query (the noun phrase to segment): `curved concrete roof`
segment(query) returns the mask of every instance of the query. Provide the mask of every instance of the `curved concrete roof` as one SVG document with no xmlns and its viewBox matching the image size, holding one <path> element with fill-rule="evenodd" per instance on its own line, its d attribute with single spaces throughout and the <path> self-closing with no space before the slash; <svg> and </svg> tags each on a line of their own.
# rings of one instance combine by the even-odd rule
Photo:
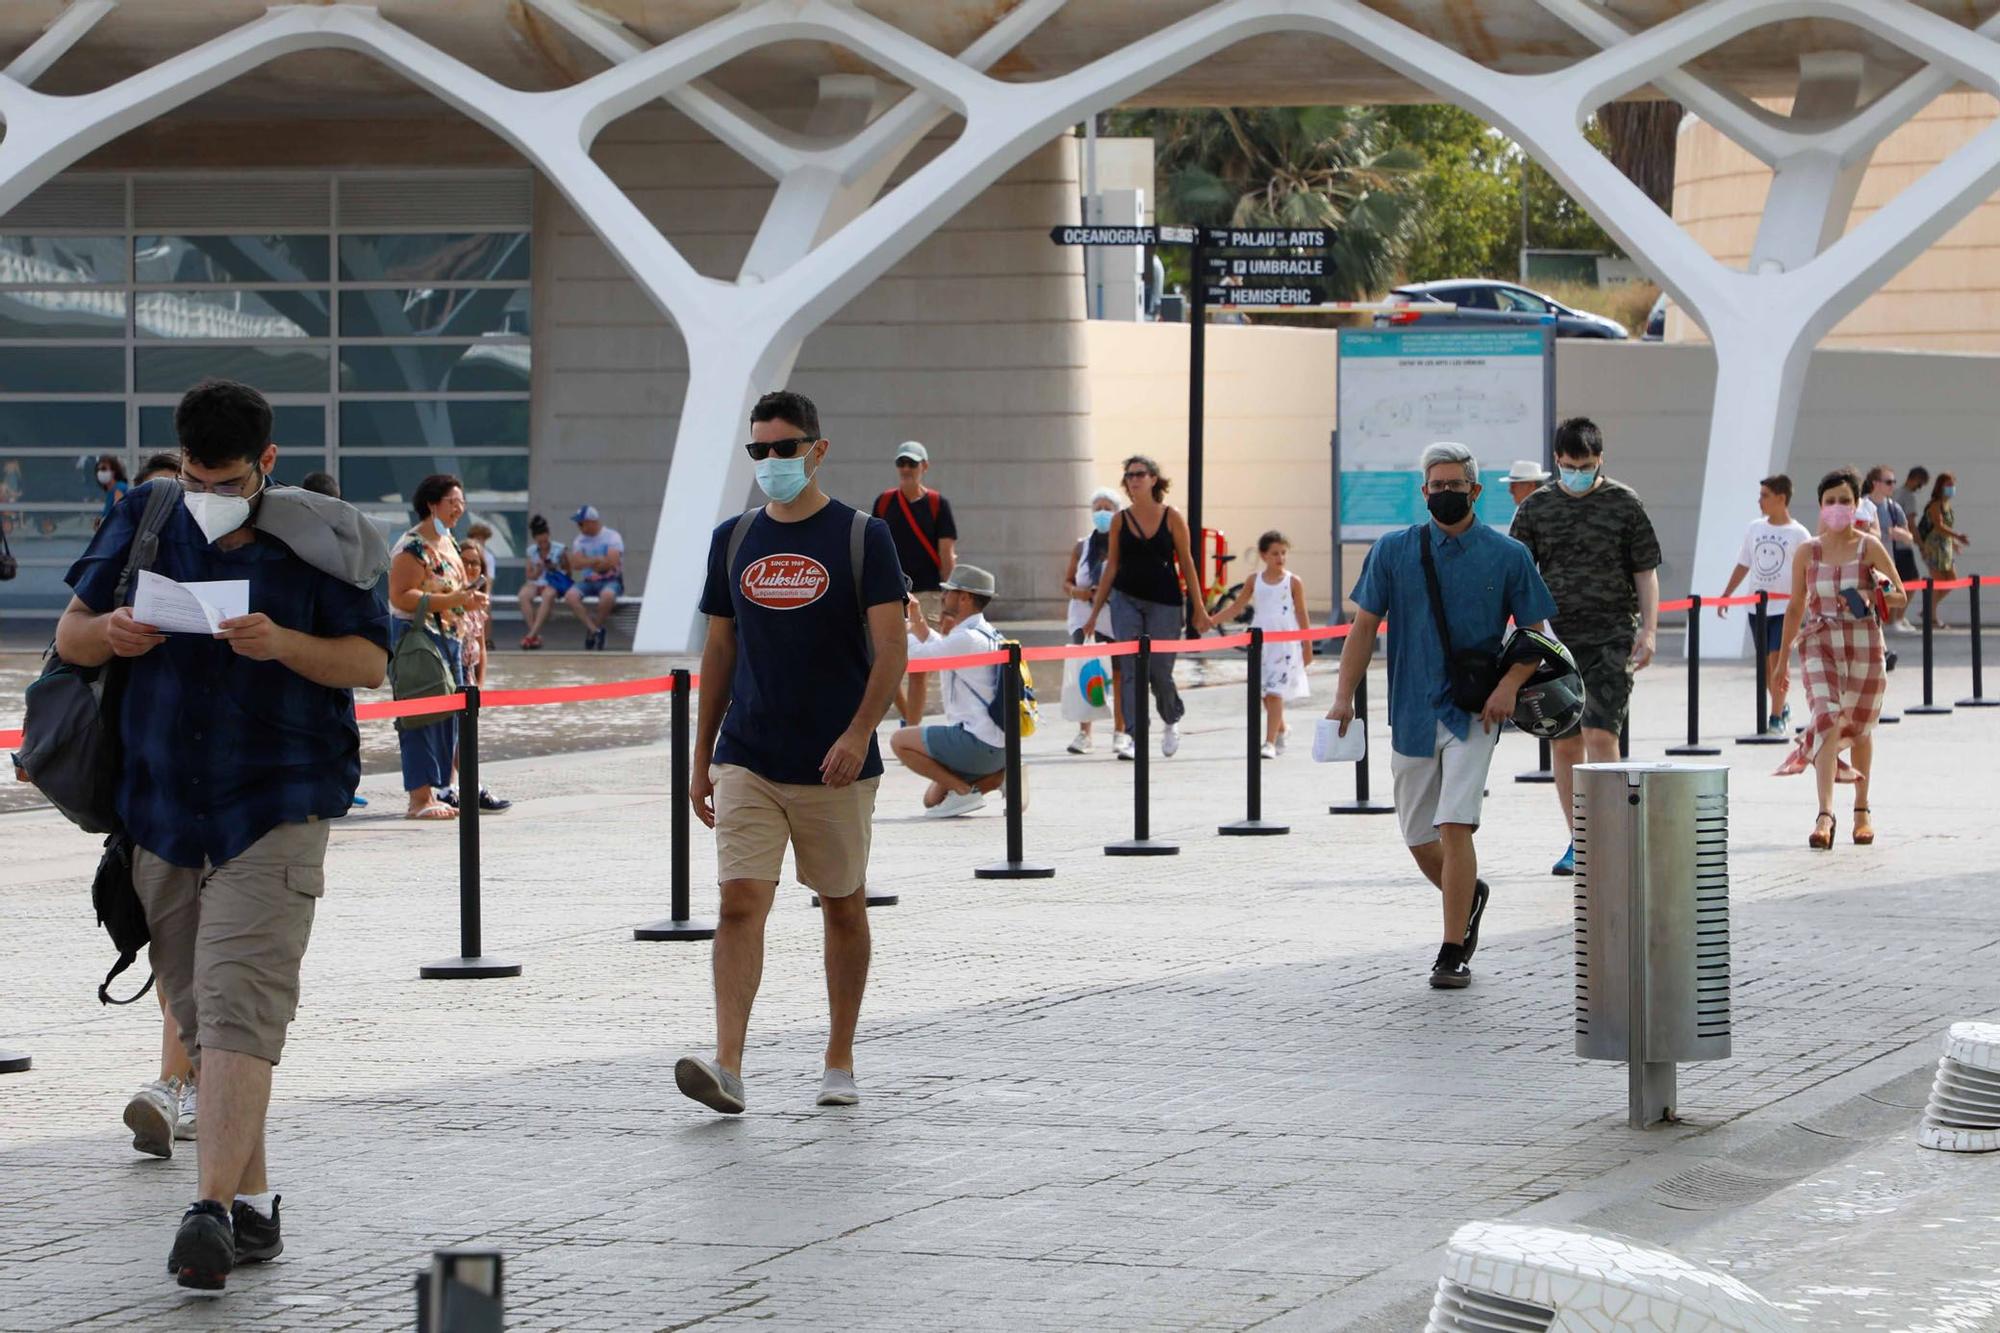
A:
<svg viewBox="0 0 2000 1333">
<path fill-rule="evenodd" d="M 1434 101 L 1435 95 L 1336 42 L 1268 36 L 1243 43 L 1155 86 L 1136 102 L 1153 105 Z M 519 87 L 555 88 L 603 67 L 601 61 L 519 0 L 378 0 L 382 13 L 500 80 Z M 79 92 L 130 74 L 263 13 L 261 0 L 126 0 L 37 85 L 49 92 Z M 1374 8 L 1488 65 L 1514 72 L 1549 71 L 1592 53 L 1593 46 L 1533 0 L 1364 0 Z M 315 114 L 404 115 L 422 109 L 427 99 L 360 56 L 320 53 L 287 58 L 203 100 L 210 113 L 260 113 L 312 102 Z M 1073 0 L 994 69 L 999 77 L 1028 82 L 1066 71 L 1204 7 L 1209 0 Z M 1828 48 L 1862 50 L 1885 78 L 1916 67 L 1910 56 L 1842 24 L 1793 20 L 1759 29 L 1710 54 L 1696 67 L 1747 94 L 1789 95 L 1800 52 Z M 805 100 L 817 74 L 867 68 L 856 56 L 820 43 L 788 43 L 740 59 L 718 73 L 717 82 L 754 101 L 780 104 Z M 1010 0 L 857 0 L 862 8 L 949 52 L 962 49 L 1012 6 Z M 645 41 L 663 41 L 737 8 L 736 0 L 592 0 Z M 0 56 L 25 47 L 63 8 L 62 0 L 8 0 L 0 6 Z M 1598 0 L 1607 11 L 1643 28 L 1692 7 L 1697 0 Z M 1925 7 L 1963 23 L 1977 23 L 2000 8 L 2000 0 L 1918 0 Z M 328 106 L 328 90 L 338 90 L 338 106 Z"/>
</svg>

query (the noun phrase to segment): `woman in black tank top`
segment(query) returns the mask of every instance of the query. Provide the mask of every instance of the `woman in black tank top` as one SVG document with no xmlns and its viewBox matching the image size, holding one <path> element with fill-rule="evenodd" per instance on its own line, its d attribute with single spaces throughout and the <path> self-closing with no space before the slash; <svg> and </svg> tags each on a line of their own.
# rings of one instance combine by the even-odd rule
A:
<svg viewBox="0 0 2000 1333">
<path fill-rule="evenodd" d="M 1110 603 L 1113 636 L 1128 641 L 1144 635 L 1158 641 L 1179 638 L 1182 632 L 1183 586 L 1198 592 L 1200 585 L 1185 518 L 1163 502 L 1169 485 L 1153 459 L 1135 455 L 1124 462 L 1123 485 L 1130 502 L 1114 525 L 1085 638 L 1096 632 L 1105 604 Z M 1186 710 L 1173 681 L 1174 654 L 1154 653 L 1148 679 L 1157 707 L 1163 756 L 1171 757 L 1179 747 L 1178 723 Z M 1138 686 L 1136 656 L 1115 658 L 1121 684 L 1128 692 Z M 1195 632 L 1204 634 L 1211 626 L 1199 595 L 1191 605 Z M 1113 741 L 1120 758 L 1132 758 L 1133 740 L 1122 735 Z"/>
</svg>

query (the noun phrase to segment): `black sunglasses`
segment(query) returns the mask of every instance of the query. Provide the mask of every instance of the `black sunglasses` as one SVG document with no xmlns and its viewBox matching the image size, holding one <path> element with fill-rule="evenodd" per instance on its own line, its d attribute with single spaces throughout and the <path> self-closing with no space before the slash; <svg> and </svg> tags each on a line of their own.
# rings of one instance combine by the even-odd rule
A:
<svg viewBox="0 0 2000 1333">
<path fill-rule="evenodd" d="M 905 468 L 914 469 L 921 466 L 921 461 L 908 457 L 900 457 L 895 460 L 895 466 L 900 470 Z"/>
<path fill-rule="evenodd" d="M 754 461 L 762 461 L 771 456 L 786 459 L 793 458 L 802 448 L 809 449 L 818 442 L 815 437 L 801 436 L 766 442 L 750 441 L 744 447 Z"/>
</svg>

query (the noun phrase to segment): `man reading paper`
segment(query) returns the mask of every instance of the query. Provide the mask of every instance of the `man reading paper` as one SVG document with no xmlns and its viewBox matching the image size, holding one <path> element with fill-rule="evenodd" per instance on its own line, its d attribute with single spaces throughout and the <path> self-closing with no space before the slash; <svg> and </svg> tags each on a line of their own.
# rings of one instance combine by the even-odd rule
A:
<svg viewBox="0 0 2000 1333">
<path fill-rule="evenodd" d="M 163 633 L 111 599 L 147 501 L 116 506 L 66 577 L 75 594 L 57 629 L 62 658 L 84 666 L 130 659 L 120 714 L 123 761 L 116 810 L 134 845 L 132 875 L 152 933 L 150 961 L 200 1075 L 199 1195 L 182 1219 L 167 1264 L 182 1286 L 220 1290 L 235 1264 L 270 1259 L 282 1250 L 277 1205 L 267 1174 L 264 1127 L 273 1073 L 298 1004 L 300 966 L 323 883 L 329 820 L 347 812 L 361 772 L 352 688 L 379 686 L 385 674 L 389 625 L 383 594 L 326 573 L 253 524 L 277 456 L 270 407 L 255 389 L 213 380 L 190 389 L 175 411 L 181 475 L 144 486 L 183 490 L 160 530 L 155 570 L 175 582 L 247 581 L 249 613 L 221 619 L 214 634 Z"/>
</svg>

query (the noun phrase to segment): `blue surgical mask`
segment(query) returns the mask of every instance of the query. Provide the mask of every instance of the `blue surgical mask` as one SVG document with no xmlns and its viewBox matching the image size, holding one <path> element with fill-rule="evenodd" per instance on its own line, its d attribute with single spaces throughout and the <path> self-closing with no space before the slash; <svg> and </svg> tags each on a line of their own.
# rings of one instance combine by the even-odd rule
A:
<svg viewBox="0 0 2000 1333">
<path fill-rule="evenodd" d="M 805 489 L 810 479 L 804 456 L 797 456 L 788 459 L 772 457 L 756 462 L 756 479 L 761 489 L 774 501 L 781 504 L 790 502 Z"/>
<path fill-rule="evenodd" d="M 1569 491 L 1576 494 L 1581 494 L 1589 490 L 1598 477 L 1598 468 L 1582 469 L 1559 467 L 1561 483 Z"/>
<path fill-rule="evenodd" d="M 448 539 L 451 534 L 451 528 L 438 516 L 433 514 L 430 519 L 431 524 L 439 539 Z"/>
<path fill-rule="evenodd" d="M 1945 498 L 1952 498 L 1955 494 L 1955 486 L 1947 486 L 1940 488 L 1941 495 Z"/>
<path fill-rule="evenodd" d="M 1092 525 L 1097 533 L 1108 533 L 1112 525 L 1114 518 L 1113 512 L 1104 510 L 1095 510 L 1092 514 Z"/>
</svg>

